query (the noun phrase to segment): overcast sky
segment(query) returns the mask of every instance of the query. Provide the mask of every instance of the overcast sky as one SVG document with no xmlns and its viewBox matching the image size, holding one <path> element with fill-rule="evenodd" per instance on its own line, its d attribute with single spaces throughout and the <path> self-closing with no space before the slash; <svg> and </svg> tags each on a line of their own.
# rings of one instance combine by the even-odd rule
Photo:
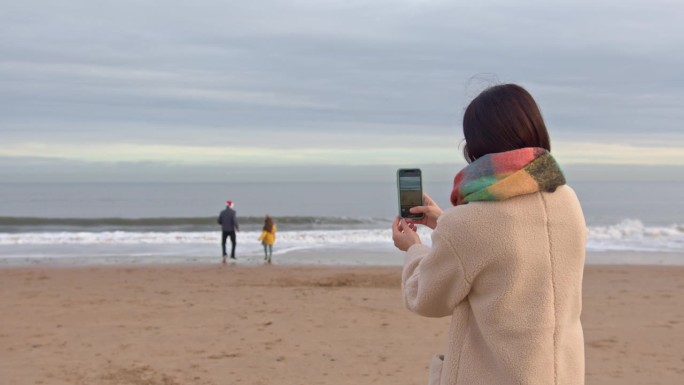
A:
<svg viewBox="0 0 684 385">
<path fill-rule="evenodd" d="M 302 1 L 254 0 L 186 1 L 0 0 L 0 179 L 6 181 L 45 180 L 230 180 L 271 180 L 305 165 L 312 176 L 354 165 L 352 174 L 384 167 L 445 165 L 455 172 L 464 164 L 460 151 L 462 113 L 468 102 L 487 85 L 511 81 L 526 87 L 538 101 L 552 136 L 553 151 L 563 165 L 665 165 L 684 170 L 684 1 L 564 1 L 316 0 Z"/>
</svg>

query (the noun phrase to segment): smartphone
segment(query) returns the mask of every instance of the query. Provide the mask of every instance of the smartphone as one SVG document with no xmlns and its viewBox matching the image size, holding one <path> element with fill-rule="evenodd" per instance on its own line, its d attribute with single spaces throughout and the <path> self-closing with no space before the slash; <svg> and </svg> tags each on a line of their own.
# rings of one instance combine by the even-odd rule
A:
<svg viewBox="0 0 684 385">
<path fill-rule="evenodd" d="M 410 208 L 423 205 L 422 174 L 420 169 L 399 169 L 397 172 L 397 180 L 399 209 L 399 213 L 402 218 L 422 218 L 424 214 L 413 214 L 409 212 Z"/>
</svg>

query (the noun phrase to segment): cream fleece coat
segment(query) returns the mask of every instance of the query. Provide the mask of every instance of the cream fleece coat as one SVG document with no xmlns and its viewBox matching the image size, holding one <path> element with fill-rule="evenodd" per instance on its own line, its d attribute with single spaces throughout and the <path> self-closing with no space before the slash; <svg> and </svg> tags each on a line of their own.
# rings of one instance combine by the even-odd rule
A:
<svg viewBox="0 0 684 385">
<path fill-rule="evenodd" d="M 413 312 L 428 317 L 452 316 L 446 351 L 432 359 L 428 384 L 504 384 L 575 385 L 584 384 L 584 347 L 582 326 L 580 322 L 582 281 L 585 250 L 586 229 L 582 210 L 574 192 L 569 186 L 561 186 L 554 193 L 538 192 L 495 202 L 474 202 L 450 208 L 443 212 L 432 235 L 432 246 L 414 245 L 407 250 L 402 277 L 402 287 L 405 305 Z"/>
</svg>

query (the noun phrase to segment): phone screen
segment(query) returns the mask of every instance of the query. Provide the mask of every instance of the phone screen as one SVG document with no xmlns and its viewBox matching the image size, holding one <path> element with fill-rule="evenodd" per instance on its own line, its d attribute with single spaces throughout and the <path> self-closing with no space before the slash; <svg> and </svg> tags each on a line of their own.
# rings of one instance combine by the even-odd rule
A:
<svg viewBox="0 0 684 385">
<path fill-rule="evenodd" d="M 400 216 L 404 218 L 422 218 L 423 214 L 411 214 L 409 210 L 412 207 L 423 205 L 421 169 L 400 169 L 397 173 L 399 197 L 399 206 Z"/>
</svg>

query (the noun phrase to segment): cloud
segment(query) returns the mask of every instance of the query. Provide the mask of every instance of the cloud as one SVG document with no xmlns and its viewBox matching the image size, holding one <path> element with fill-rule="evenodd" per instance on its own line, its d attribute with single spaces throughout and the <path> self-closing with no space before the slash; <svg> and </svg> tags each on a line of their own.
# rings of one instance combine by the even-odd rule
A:
<svg viewBox="0 0 684 385">
<path fill-rule="evenodd" d="M 277 138 L 267 146 L 240 144 L 213 146 L 118 143 L 100 143 L 82 144 L 29 142 L 18 145 L 0 144 L 0 155 L 14 159 L 39 157 L 99 164 L 123 162 L 155 162 L 160 164 L 210 166 L 217 165 L 263 166 L 298 166 L 315 164 L 321 166 L 327 165 L 344 166 L 390 165 L 415 163 L 424 164 L 463 164 L 460 142 L 440 142 L 431 137 L 417 140 L 409 136 L 386 138 L 369 135 L 356 135 L 337 141 L 335 135 L 321 134 L 314 141 L 298 143 L 294 140 L 287 146 L 282 145 L 286 137 Z M 598 165 L 629 164 L 684 166 L 684 147 L 676 143 L 658 145 L 643 143 L 638 146 L 619 143 L 572 142 L 561 141 L 554 143 L 553 152 L 562 164 L 594 164 Z"/>
<path fill-rule="evenodd" d="M 639 146 L 616 143 L 572 142 L 559 142 L 551 149 L 562 164 L 629 165 L 659 165 L 684 166 L 684 147 L 673 143 L 656 146 L 643 145 Z"/>
<path fill-rule="evenodd" d="M 680 74 L 684 64 L 684 4 L 672 1 L 544 2 L 480 1 L 466 5 L 449 1 L 282 1 L 278 0 L 185 2 L 127 1 L 97 4 L 83 0 L 61 1 L 30 1 L 5 3 L 0 19 L 0 132 L 3 139 L 0 155 L 25 157 L 46 156 L 97 162 L 142 161 L 212 163 L 227 158 L 267 165 L 348 162 L 355 164 L 385 164 L 413 158 L 421 162 L 450 162 L 458 152 L 461 113 L 471 98 L 491 82 L 514 81 L 528 88 L 540 104 L 560 156 L 571 162 L 681 164 L 684 89 Z"/>
<path fill-rule="evenodd" d="M 242 183 L 265 182 L 361 182 L 384 183 L 391 185 L 395 183 L 396 169 L 402 167 L 420 167 L 423 171 L 425 183 L 450 183 L 456 173 L 464 166 L 463 162 L 440 163 L 421 163 L 412 159 L 407 159 L 394 165 L 320 165 L 311 163 L 298 165 L 274 166 L 227 164 L 172 164 L 165 162 L 91 162 L 50 158 L 13 158 L 0 156 L 0 179 L 5 183 L 20 182 L 38 182 L 53 183 L 76 182 L 176 182 L 186 183 L 193 182 L 227 182 Z M 562 168 L 570 184 L 584 181 L 617 182 L 632 181 L 671 182 L 684 182 L 684 167 L 660 165 L 567 164 L 563 163 Z"/>
</svg>

